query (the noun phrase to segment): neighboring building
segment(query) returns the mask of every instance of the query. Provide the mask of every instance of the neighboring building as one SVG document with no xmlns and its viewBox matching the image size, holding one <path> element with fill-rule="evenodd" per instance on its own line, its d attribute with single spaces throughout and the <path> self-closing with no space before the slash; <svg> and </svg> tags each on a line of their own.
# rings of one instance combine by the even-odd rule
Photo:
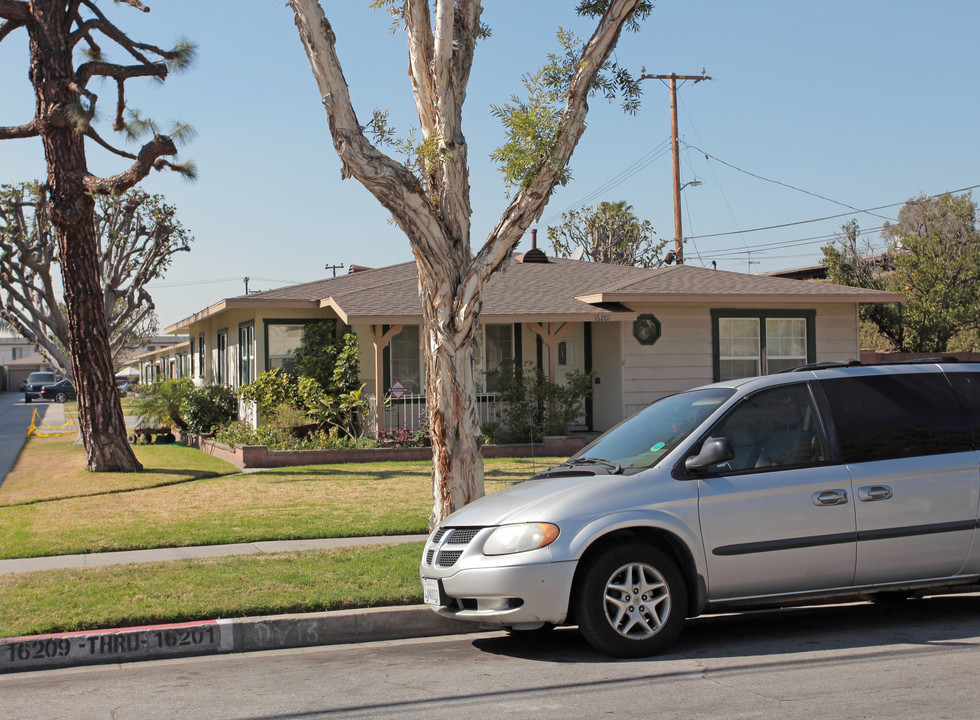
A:
<svg viewBox="0 0 980 720">
<path fill-rule="evenodd" d="M 504 272 L 493 274 L 485 290 L 475 361 L 478 379 L 507 359 L 534 363 L 559 383 L 573 368 L 594 373 L 596 389 L 584 422 L 590 430 L 604 430 L 663 395 L 724 379 L 769 373 L 806 362 L 859 357 L 858 304 L 903 301 L 903 295 L 848 287 L 712 270 L 686 265 L 647 269 L 552 258 L 535 251 L 514 257 Z M 424 408 L 424 363 L 420 343 L 421 307 L 414 261 L 222 300 L 165 330 L 189 335 L 184 371 L 199 383 L 224 382 L 236 387 L 254 380 L 262 372 L 282 365 L 299 346 L 306 321 L 333 318 L 355 330 L 359 340 L 361 376 L 371 397 L 397 396 L 383 417 L 375 418 L 382 426 L 415 425 Z M 493 395 L 481 394 L 485 420 L 492 409 Z"/>
<path fill-rule="evenodd" d="M 186 336 L 179 336 L 175 338 L 166 338 L 169 342 L 156 342 L 148 345 L 146 351 L 131 358 L 129 364 L 139 366 L 139 380 L 143 383 L 151 383 L 158 380 L 179 378 L 191 375 L 190 344 Z"/>
</svg>

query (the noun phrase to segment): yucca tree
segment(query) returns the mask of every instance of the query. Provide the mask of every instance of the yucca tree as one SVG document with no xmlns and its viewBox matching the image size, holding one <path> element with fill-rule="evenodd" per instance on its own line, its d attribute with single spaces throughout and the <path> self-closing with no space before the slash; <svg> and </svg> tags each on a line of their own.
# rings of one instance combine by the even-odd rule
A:
<svg viewBox="0 0 980 720">
<path fill-rule="evenodd" d="M 87 469 L 95 471 L 135 471 L 142 468 L 129 445 L 121 407 L 114 386 L 114 370 L 105 315 L 95 227 L 95 195 L 120 195 L 141 181 L 151 170 L 168 168 L 191 175 L 193 168 L 166 160 L 178 153 L 175 140 L 187 135 L 187 127 L 178 125 L 169 134 L 160 134 L 154 124 L 126 110 L 126 82 L 135 78 L 166 79 L 171 72 L 187 67 L 194 54 L 194 45 L 180 41 L 171 51 L 133 40 L 105 16 L 95 0 L 0 0 L 0 42 L 17 32 L 27 32 L 29 44 L 28 76 L 36 94 L 32 118 L 20 126 L 0 127 L 0 140 L 39 138 L 43 145 L 47 167 L 43 206 L 58 244 L 68 326 L 69 350 L 79 402 L 79 426 L 87 454 Z M 103 80 L 116 96 L 113 130 L 134 137 L 151 136 L 135 154 L 113 147 L 97 130 L 94 122 L 99 98 L 92 87 L 100 87 Z M 97 177 L 88 170 L 85 141 L 91 141 L 132 164 L 114 177 Z M 102 46 L 120 53 L 125 65 L 109 60 Z M 139 0 L 121 0 L 136 10 L 149 11 Z"/>
</svg>

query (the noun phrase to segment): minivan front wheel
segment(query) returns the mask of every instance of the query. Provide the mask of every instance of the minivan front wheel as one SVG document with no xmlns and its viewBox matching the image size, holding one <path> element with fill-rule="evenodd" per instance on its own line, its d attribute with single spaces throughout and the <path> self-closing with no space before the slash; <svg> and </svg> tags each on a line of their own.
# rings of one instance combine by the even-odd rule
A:
<svg viewBox="0 0 980 720">
<path fill-rule="evenodd" d="M 661 550 L 639 543 L 609 547 L 593 559 L 585 569 L 575 597 L 575 609 L 580 631 L 588 643 L 601 652 L 620 657 L 643 657 L 657 654 L 675 640 L 683 625 L 687 603 L 687 591 L 677 565 Z"/>
</svg>

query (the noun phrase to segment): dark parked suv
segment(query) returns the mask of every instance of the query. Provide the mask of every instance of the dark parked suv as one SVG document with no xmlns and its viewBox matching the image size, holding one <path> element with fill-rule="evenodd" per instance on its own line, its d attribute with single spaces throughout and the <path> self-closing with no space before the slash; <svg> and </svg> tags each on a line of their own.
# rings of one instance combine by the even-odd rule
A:
<svg viewBox="0 0 980 720">
<path fill-rule="evenodd" d="M 44 385 L 52 385 L 63 378 L 54 372 L 35 372 L 30 374 L 27 379 L 24 391 L 24 402 L 29 403 L 34 399 L 41 397 L 41 392 Z"/>
</svg>

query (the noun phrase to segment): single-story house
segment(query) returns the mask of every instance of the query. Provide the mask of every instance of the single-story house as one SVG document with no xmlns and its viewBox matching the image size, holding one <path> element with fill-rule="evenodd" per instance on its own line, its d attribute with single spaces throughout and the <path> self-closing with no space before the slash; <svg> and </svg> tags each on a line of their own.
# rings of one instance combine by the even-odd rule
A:
<svg viewBox="0 0 980 720">
<path fill-rule="evenodd" d="M 724 379 L 769 373 L 807 362 L 859 357 L 859 304 L 904 301 L 902 294 L 678 265 L 649 269 L 552 258 L 534 250 L 513 257 L 505 270 L 492 276 L 485 291 L 475 362 L 479 384 L 485 372 L 509 360 L 534 363 L 558 383 L 574 368 L 593 373 L 595 386 L 584 422 L 589 430 L 603 431 L 663 395 Z M 381 427 L 415 425 L 424 409 L 424 364 L 420 342 L 422 315 L 414 261 L 222 300 L 165 329 L 189 336 L 184 372 L 199 383 L 224 382 L 236 387 L 254 380 L 261 372 L 281 366 L 299 346 L 306 322 L 332 317 L 353 330 L 359 339 L 361 377 L 372 398 L 393 397 L 389 409 L 374 412 Z M 493 416 L 493 394 L 480 395 L 485 420 Z"/>
</svg>

